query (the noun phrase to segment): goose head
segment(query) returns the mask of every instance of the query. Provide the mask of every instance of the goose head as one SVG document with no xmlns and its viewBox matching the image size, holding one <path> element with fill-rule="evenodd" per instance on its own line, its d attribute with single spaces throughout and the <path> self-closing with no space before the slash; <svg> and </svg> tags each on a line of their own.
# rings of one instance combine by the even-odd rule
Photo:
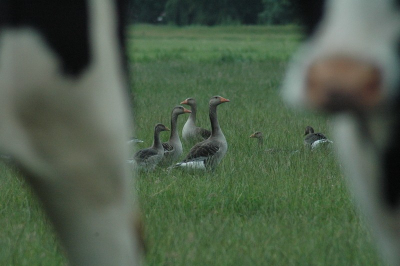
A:
<svg viewBox="0 0 400 266">
<path fill-rule="evenodd" d="M 261 131 L 257 131 L 255 132 L 249 136 L 251 137 L 249 138 L 253 138 L 262 139 L 263 137 L 263 135 Z"/>
<path fill-rule="evenodd" d="M 186 113 L 191 113 L 191 111 L 181 106 L 175 106 L 172 111 L 172 116 L 175 115 L 180 115 Z"/>
<path fill-rule="evenodd" d="M 186 99 L 179 104 L 183 104 L 188 105 L 192 107 L 192 106 L 196 105 L 196 100 L 193 98 L 188 98 Z"/>
<path fill-rule="evenodd" d="M 305 134 L 303 135 L 307 136 L 306 135 L 314 133 L 314 129 L 310 126 L 307 126 L 305 129 Z"/>
<path fill-rule="evenodd" d="M 258 143 L 261 147 L 263 143 L 263 135 L 261 131 L 257 131 L 250 135 L 250 138 L 256 138 L 258 141 Z"/>
<path fill-rule="evenodd" d="M 155 130 L 157 132 L 166 131 L 170 131 L 170 129 L 164 125 L 160 123 L 158 123 L 157 125 L 156 123 Z"/>
<path fill-rule="evenodd" d="M 229 102 L 231 101 L 221 96 L 217 96 L 219 95 L 215 96 L 211 97 L 211 98 L 209 102 L 210 106 L 216 106 L 222 103 Z"/>
</svg>

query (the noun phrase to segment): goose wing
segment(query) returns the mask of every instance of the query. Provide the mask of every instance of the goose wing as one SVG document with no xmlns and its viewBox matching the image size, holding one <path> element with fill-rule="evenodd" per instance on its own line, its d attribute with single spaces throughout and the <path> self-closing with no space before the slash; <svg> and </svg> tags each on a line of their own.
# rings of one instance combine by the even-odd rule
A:
<svg viewBox="0 0 400 266">
<path fill-rule="evenodd" d="M 220 147 L 209 141 L 204 141 L 206 142 L 202 142 L 194 146 L 190 151 L 185 160 L 186 161 L 201 157 L 206 158 L 208 158 L 214 156 L 220 149 Z"/>
<path fill-rule="evenodd" d="M 321 133 L 314 133 L 314 134 L 319 140 L 326 139 L 328 138 L 323 134 Z"/>
<path fill-rule="evenodd" d="M 166 142 L 162 143 L 162 145 L 164 149 L 165 152 L 170 152 L 174 150 L 174 148 L 170 143 Z"/>
<path fill-rule="evenodd" d="M 211 135 L 211 131 L 208 130 L 203 128 L 197 127 L 196 130 L 196 134 L 199 135 L 205 139 L 208 139 Z"/>
<path fill-rule="evenodd" d="M 135 154 L 134 158 L 137 160 L 145 160 L 149 158 L 158 154 L 156 150 L 152 149 L 142 149 L 144 150 L 140 150 Z"/>
<path fill-rule="evenodd" d="M 304 138 L 305 143 L 311 145 L 313 142 L 324 139 L 327 139 L 326 136 L 321 133 L 312 133 L 307 135 L 306 134 L 305 140 Z"/>
</svg>

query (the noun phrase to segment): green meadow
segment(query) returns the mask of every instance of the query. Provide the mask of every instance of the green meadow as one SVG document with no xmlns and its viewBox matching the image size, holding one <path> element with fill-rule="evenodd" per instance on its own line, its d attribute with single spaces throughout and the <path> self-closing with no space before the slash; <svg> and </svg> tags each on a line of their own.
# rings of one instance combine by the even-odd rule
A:
<svg viewBox="0 0 400 266">
<path fill-rule="evenodd" d="M 215 172 L 186 172 L 176 169 L 158 168 L 152 173 L 139 173 L 135 180 L 135 188 L 143 214 L 147 252 L 144 265 L 383 265 L 375 248 L 370 234 L 356 210 L 346 188 L 346 181 L 331 149 L 323 149 L 313 152 L 303 149 L 304 128 L 309 125 L 330 137 L 329 118 L 315 113 L 293 110 L 282 101 L 279 90 L 289 58 L 297 48 L 302 37 L 295 26 L 250 26 L 186 27 L 135 25 L 129 29 L 128 53 L 132 77 L 132 107 L 136 128 L 134 135 L 145 141 L 137 145 L 136 149 L 151 147 L 154 125 L 161 122 L 170 127 L 170 114 L 174 106 L 189 97 L 196 98 L 198 105 L 197 125 L 210 129 L 207 104 L 211 96 L 220 95 L 231 101 L 218 106 L 218 119 L 228 142 L 228 152 Z M 0 165 L 0 265 L 65 265 L 66 261 L 48 222 L 26 183 L 15 170 Z M 263 148 L 259 146 L 256 139 L 248 138 L 255 131 L 263 131 L 265 139 Z M 189 115 L 181 115 L 178 120 L 179 133 Z M 168 140 L 169 132 L 161 132 L 162 141 Z M 185 155 L 192 146 L 187 143 L 183 143 Z M 276 152 L 266 152 L 271 147 Z"/>
</svg>

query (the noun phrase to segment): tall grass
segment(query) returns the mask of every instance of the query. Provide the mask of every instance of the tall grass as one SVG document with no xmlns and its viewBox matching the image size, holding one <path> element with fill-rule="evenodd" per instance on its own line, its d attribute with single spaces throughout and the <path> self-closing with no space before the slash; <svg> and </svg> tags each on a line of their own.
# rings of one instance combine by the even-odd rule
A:
<svg viewBox="0 0 400 266">
<path fill-rule="evenodd" d="M 133 109 L 136 127 L 135 135 L 144 140 L 137 148 L 151 146 L 153 125 L 160 122 L 169 125 L 171 109 L 188 97 L 195 97 L 198 103 L 198 124 L 209 129 L 208 101 L 211 96 L 220 95 L 232 101 L 218 106 L 219 120 L 229 146 L 227 155 L 214 173 L 190 173 L 159 168 L 150 173 L 140 173 L 136 180 L 136 189 L 144 216 L 147 245 L 146 265 L 382 265 L 373 245 L 370 235 L 357 215 L 346 189 L 344 178 L 331 149 L 312 152 L 303 149 L 303 133 L 305 126 L 310 125 L 329 136 L 329 118 L 312 113 L 288 109 L 279 94 L 279 88 L 289 57 L 296 48 L 301 37 L 295 27 L 183 27 L 136 25 L 130 31 L 129 54 L 132 64 L 133 84 Z M 15 173 L 3 167 L 0 187 L 1 207 L 0 264 L 29 265 L 58 265 L 65 262 L 46 221 L 37 204 Z M 264 148 L 248 135 L 259 129 L 265 134 Z M 178 122 L 180 131 L 187 116 L 180 116 Z M 275 148 L 277 152 L 267 153 L 266 148 Z M 190 145 L 184 143 L 184 153 L 190 149 Z M 168 134 L 162 133 L 163 140 L 167 140 Z"/>
</svg>

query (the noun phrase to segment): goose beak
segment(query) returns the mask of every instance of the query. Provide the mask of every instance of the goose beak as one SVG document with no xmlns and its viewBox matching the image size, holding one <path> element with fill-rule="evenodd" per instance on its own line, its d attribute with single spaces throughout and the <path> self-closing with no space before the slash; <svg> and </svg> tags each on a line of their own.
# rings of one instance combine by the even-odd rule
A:
<svg viewBox="0 0 400 266">
<path fill-rule="evenodd" d="M 253 134 L 255 133 L 251 134 L 249 138 L 255 138 L 255 134 Z"/>
<path fill-rule="evenodd" d="M 184 109 L 184 113 L 191 113 L 192 111 L 185 108 Z"/>
<path fill-rule="evenodd" d="M 167 127 L 165 127 L 166 131 L 170 131 L 171 130 Z"/>
<path fill-rule="evenodd" d="M 183 101 L 179 104 L 188 104 L 187 98 L 186 100 Z"/>
<path fill-rule="evenodd" d="M 220 97 L 220 99 L 221 103 L 228 102 L 230 102 L 230 100 L 223 97 Z"/>
</svg>

